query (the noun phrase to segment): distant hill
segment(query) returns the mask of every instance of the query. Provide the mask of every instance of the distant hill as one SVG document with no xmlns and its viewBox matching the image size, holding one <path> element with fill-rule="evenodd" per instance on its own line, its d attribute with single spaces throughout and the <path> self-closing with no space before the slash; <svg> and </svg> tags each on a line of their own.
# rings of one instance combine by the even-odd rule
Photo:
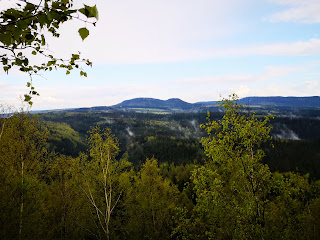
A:
<svg viewBox="0 0 320 240">
<path fill-rule="evenodd" d="M 279 97 L 248 97 L 240 99 L 239 102 L 242 104 L 250 105 L 271 106 L 285 106 L 290 107 L 288 106 L 297 107 L 298 107 L 320 108 L 320 97 L 316 96 L 312 97 L 283 97 L 277 96 Z"/>
<path fill-rule="evenodd" d="M 97 106 L 89 108 L 66 109 L 58 111 L 94 112 L 99 111 L 127 111 L 154 112 L 172 113 L 175 112 L 195 112 L 220 111 L 217 101 L 209 101 L 205 102 L 189 103 L 177 98 L 172 98 L 167 100 L 163 100 L 152 98 L 133 98 L 135 99 L 126 100 L 118 104 L 111 106 Z M 318 111 L 320 110 L 320 96 L 308 97 L 282 97 L 248 97 L 240 99 L 238 103 L 251 106 L 257 110 L 268 112 L 269 110 L 284 111 L 289 112 L 304 109 L 312 109 Z"/>
<path fill-rule="evenodd" d="M 180 99 L 176 98 L 172 98 L 167 100 L 163 100 L 151 98 L 134 98 L 136 99 L 127 100 L 123 101 L 123 102 L 113 106 L 119 108 L 146 108 L 165 109 L 172 110 L 176 109 L 181 110 L 189 110 L 193 108 L 194 106 L 193 104 L 185 102 Z"/>
<path fill-rule="evenodd" d="M 303 107 L 316 108 L 320 108 L 320 98 L 319 96 L 309 97 L 285 97 L 277 96 L 275 97 L 246 97 L 239 100 L 240 105 L 241 104 L 247 105 L 264 106 L 268 106 L 273 107 L 277 106 L 294 107 Z M 198 102 L 195 104 L 206 105 L 212 105 L 216 104 L 216 101 L 209 101 L 207 102 Z"/>
</svg>

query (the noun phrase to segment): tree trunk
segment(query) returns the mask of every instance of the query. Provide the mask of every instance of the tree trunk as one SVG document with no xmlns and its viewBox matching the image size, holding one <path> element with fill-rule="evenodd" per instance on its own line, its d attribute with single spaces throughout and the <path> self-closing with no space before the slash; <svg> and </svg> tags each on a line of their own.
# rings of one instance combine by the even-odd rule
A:
<svg viewBox="0 0 320 240">
<path fill-rule="evenodd" d="M 20 201 L 20 206 L 19 227 L 19 239 L 21 239 L 22 235 L 23 219 L 23 215 L 24 199 L 24 191 L 23 187 L 24 183 L 24 162 L 23 155 L 21 152 L 21 185 L 22 191 Z"/>
</svg>

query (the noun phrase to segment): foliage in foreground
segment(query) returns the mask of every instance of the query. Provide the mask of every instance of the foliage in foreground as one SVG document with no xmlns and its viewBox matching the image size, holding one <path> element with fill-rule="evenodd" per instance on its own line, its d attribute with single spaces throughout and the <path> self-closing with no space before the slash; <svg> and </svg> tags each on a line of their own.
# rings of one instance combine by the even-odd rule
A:
<svg viewBox="0 0 320 240">
<path fill-rule="evenodd" d="M 61 37 L 59 31 L 62 24 L 75 19 L 95 26 L 98 16 L 98 12 L 96 6 L 91 7 L 86 5 L 79 9 L 75 8 L 73 0 L 43 0 L 31 1 L 26 0 L 22 1 L 18 1 L 14 4 L 7 3 L 10 7 L 0 12 L 0 64 L 6 73 L 15 68 L 21 72 L 26 73 L 31 77 L 26 87 L 30 88 L 29 94 L 25 94 L 25 101 L 32 105 L 32 95 L 39 95 L 32 84 L 32 76 L 39 74 L 44 71 L 51 71 L 58 68 L 64 69 L 68 75 L 72 69 L 80 69 L 80 76 L 88 76 L 81 67 L 80 63 L 85 62 L 89 67 L 93 64 L 87 59 L 81 59 L 80 53 L 74 54 L 68 59 L 62 59 L 61 56 L 54 56 L 48 48 L 48 35 L 57 38 Z M 89 34 L 89 30 L 85 27 L 79 29 L 79 34 L 83 41 Z M 90 22 L 89 18 L 95 20 Z M 42 62 L 38 64 L 40 58 Z"/>
<path fill-rule="evenodd" d="M 208 136 L 201 141 L 207 156 L 203 164 L 190 164 L 184 165 L 164 164 L 159 166 L 157 160 L 153 158 L 147 159 L 140 169 L 135 169 L 128 160 L 128 154 L 123 154 L 120 160 L 118 156 L 119 150 L 118 141 L 109 129 L 102 129 L 98 126 L 91 128 L 88 139 L 89 151 L 76 157 L 53 154 L 47 151 L 46 141 L 48 133 L 45 127 L 35 118 L 25 114 L 17 114 L 9 118 L 0 118 L 0 235 L 1 239 L 177 239 L 317 239 L 320 234 L 320 182 L 312 182 L 307 175 L 303 176 L 292 172 L 283 173 L 273 172 L 261 161 L 265 156 L 261 146 L 270 142 L 268 118 L 260 122 L 254 115 L 250 116 L 244 115 L 234 99 L 222 103 L 226 111 L 223 119 L 219 121 L 210 120 L 202 126 L 207 132 Z"/>
</svg>

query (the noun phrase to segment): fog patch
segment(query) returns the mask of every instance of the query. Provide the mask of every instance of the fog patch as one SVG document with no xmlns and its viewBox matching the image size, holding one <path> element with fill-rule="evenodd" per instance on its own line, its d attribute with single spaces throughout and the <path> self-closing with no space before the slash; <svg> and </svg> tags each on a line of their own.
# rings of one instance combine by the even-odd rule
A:
<svg viewBox="0 0 320 240">
<path fill-rule="evenodd" d="M 180 132 L 181 134 L 180 136 L 185 138 L 189 138 L 191 136 L 191 132 L 189 128 L 187 127 L 185 128 L 181 126 L 181 125 L 177 123 L 177 124 L 174 125 L 176 126 L 169 126 L 169 129 L 175 132 Z"/>
<path fill-rule="evenodd" d="M 130 127 L 127 127 L 126 130 L 129 136 L 132 137 L 135 135 L 130 129 Z"/>
<path fill-rule="evenodd" d="M 183 132 L 186 130 L 179 124 L 174 124 L 177 126 L 173 126 L 171 125 L 170 124 L 169 129 L 176 132 L 178 131 Z"/>
<path fill-rule="evenodd" d="M 190 121 L 189 121 L 192 126 L 196 129 L 199 128 L 199 125 L 196 120 L 192 120 Z"/>
<path fill-rule="evenodd" d="M 190 123 L 193 128 L 194 132 L 196 136 L 200 136 L 201 132 L 200 131 L 200 125 L 197 121 L 193 119 L 193 120 L 190 121 Z"/>
<path fill-rule="evenodd" d="M 99 121 L 98 124 L 110 124 L 110 125 L 114 123 L 115 121 L 111 119 L 104 119 L 106 120 Z"/>
<path fill-rule="evenodd" d="M 290 129 L 285 125 L 281 125 L 281 128 L 278 133 L 274 134 L 274 137 L 278 139 L 295 140 L 300 140 L 300 139 L 296 133 L 292 130 Z"/>
<path fill-rule="evenodd" d="M 300 117 L 296 115 L 291 112 L 286 114 L 280 114 L 276 116 L 281 117 L 286 117 L 291 119 L 296 118 L 300 118 Z"/>
</svg>

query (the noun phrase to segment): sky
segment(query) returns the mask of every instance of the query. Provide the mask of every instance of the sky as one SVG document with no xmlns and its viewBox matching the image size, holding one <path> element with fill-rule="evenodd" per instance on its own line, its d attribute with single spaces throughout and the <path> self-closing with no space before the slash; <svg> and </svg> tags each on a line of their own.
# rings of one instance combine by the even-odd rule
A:
<svg viewBox="0 0 320 240">
<path fill-rule="evenodd" d="M 239 97 L 256 96 L 320 96 L 320 0 L 148 0 L 77 0 L 76 4 L 80 6 L 84 3 L 91 6 L 96 4 L 99 12 L 99 20 L 96 27 L 77 21 L 73 21 L 62 26 L 60 39 L 48 38 L 48 47 L 55 56 L 67 57 L 80 51 L 83 57 L 88 58 L 93 62 L 92 68 L 83 66 L 89 77 L 81 77 L 76 70 L 69 75 L 60 70 L 47 73 L 34 77 L 33 84 L 41 95 L 34 98 L 33 110 L 102 106 L 110 106 L 131 98 L 148 97 L 163 99 L 178 98 L 191 103 L 218 100 L 235 92 Z M 29 91 L 25 83 L 30 80 L 28 76 L 13 70 L 8 75 L 0 70 L 0 102 L 15 106 L 21 105 L 21 96 Z M 89 37 L 82 41 L 77 31 L 82 27 L 87 27 L 90 31 Z M 13 0 L 0 0 L 0 10 L 13 4 Z"/>
</svg>

